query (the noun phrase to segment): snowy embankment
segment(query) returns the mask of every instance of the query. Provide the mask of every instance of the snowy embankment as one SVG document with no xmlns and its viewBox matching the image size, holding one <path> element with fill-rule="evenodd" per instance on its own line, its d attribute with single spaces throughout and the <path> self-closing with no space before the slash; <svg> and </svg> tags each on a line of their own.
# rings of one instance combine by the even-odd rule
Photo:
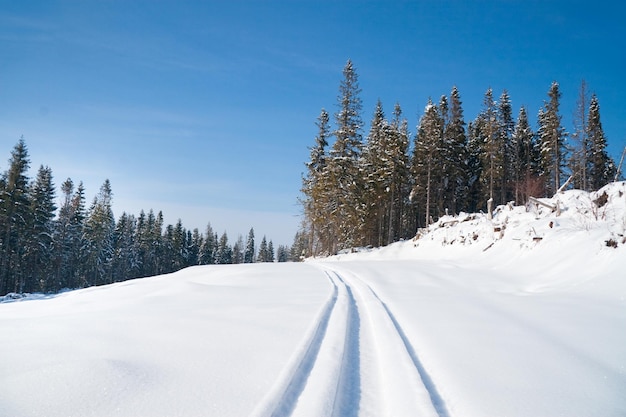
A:
<svg viewBox="0 0 626 417">
<path fill-rule="evenodd" d="M 626 201 L 626 183 L 615 183 L 594 194 L 571 191 L 526 207 L 500 207 L 491 221 L 481 214 L 445 218 L 415 239 L 381 249 L 294 264 L 264 264 L 196 267 L 168 275 L 44 297 L 0 303 L 0 416 L 345 416 L 621 416 L 626 415 Z"/>
</svg>

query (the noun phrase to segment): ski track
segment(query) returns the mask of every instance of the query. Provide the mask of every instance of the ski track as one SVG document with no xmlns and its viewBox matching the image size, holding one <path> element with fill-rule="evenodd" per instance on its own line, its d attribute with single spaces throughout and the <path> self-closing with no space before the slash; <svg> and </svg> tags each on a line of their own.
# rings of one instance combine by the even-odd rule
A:
<svg viewBox="0 0 626 417">
<path fill-rule="evenodd" d="M 308 332 L 304 342 L 296 352 L 272 389 L 252 415 L 256 417 L 309 417 L 318 416 L 351 417 L 387 416 L 402 417 L 450 417 L 445 404 L 402 328 L 389 308 L 368 284 L 349 271 L 340 271 L 320 265 L 332 286 L 332 292 Z"/>
</svg>

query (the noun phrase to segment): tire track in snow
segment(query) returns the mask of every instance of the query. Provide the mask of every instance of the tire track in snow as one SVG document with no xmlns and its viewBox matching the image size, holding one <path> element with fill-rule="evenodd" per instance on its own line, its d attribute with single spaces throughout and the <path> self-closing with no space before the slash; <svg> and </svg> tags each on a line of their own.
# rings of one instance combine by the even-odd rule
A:
<svg viewBox="0 0 626 417">
<path fill-rule="evenodd" d="M 358 409 L 358 393 L 360 379 L 358 357 L 358 315 L 352 295 L 346 285 L 335 276 L 325 273 L 333 287 L 333 293 L 314 322 L 313 328 L 270 392 L 251 416 L 266 417 L 308 416 L 352 416 L 348 410 Z"/>
<path fill-rule="evenodd" d="M 307 337 L 263 402 L 252 415 L 262 417 L 329 416 L 337 417 L 396 416 L 422 416 L 449 417 L 444 403 L 404 332 L 390 310 L 370 286 L 352 273 L 321 267 L 334 288 L 333 292 L 316 319 Z"/>
<path fill-rule="evenodd" d="M 418 416 L 449 417 L 447 409 L 432 380 L 424 368 L 406 335 L 390 310 L 373 289 L 356 275 L 348 271 L 335 271 L 354 291 L 364 321 L 368 322 L 368 329 L 364 328 L 362 334 L 362 344 L 363 357 L 372 358 L 372 363 L 364 364 L 363 373 L 370 367 L 370 373 L 379 381 L 364 381 L 363 398 L 377 398 L 377 403 L 370 404 L 371 410 L 367 415 L 394 416 Z M 370 354 L 366 355 L 369 349 Z"/>
</svg>

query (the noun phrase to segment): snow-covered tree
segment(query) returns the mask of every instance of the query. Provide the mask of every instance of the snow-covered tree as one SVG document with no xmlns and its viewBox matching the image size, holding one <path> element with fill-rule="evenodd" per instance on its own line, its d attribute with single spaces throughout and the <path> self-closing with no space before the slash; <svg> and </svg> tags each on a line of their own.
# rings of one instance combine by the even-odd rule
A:
<svg viewBox="0 0 626 417">
<path fill-rule="evenodd" d="M 606 151 L 607 143 L 603 130 L 600 118 L 600 112 L 599 103 L 595 93 L 591 98 L 589 107 L 587 127 L 587 135 L 589 143 L 589 154 L 587 159 L 589 163 L 589 187 L 595 191 L 613 180 L 617 169 L 615 163 Z"/>
<path fill-rule="evenodd" d="M 412 173 L 414 177 L 414 188 L 412 192 L 412 201 L 416 203 L 424 216 L 424 221 L 423 225 L 428 225 L 431 221 L 431 216 L 436 205 L 433 200 L 437 192 L 437 187 L 441 182 L 442 173 L 441 156 L 441 146 L 443 142 L 443 120 L 438 106 L 429 99 L 428 103 L 418 125 L 413 154 L 412 163 Z"/>
<path fill-rule="evenodd" d="M 232 247 L 229 245 L 228 238 L 226 230 L 219 239 L 215 255 L 215 264 L 232 264 Z"/>
<path fill-rule="evenodd" d="M 50 290 L 47 280 L 53 273 L 52 263 L 53 257 L 54 218 L 56 210 L 55 199 L 55 190 L 52 177 L 52 172 L 50 168 L 41 165 L 34 183 L 29 190 L 30 209 L 28 237 L 24 245 L 26 264 L 24 281 L 20 286 L 20 291 L 45 291 Z"/>
<path fill-rule="evenodd" d="M 541 160 L 541 174 L 546 183 L 546 189 L 547 195 L 552 195 L 559 189 L 564 172 L 565 160 L 565 141 L 567 134 L 561 123 L 561 116 L 559 111 L 561 94 L 558 82 L 553 82 L 548 93 L 549 100 L 544 103 L 544 107 L 540 110 L 538 118 L 539 126 L 538 134 Z"/>
<path fill-rule="evenodd" d="M 251 228 L 248 234 L 245 247 L 243 263 L 253 263 L 255 258 L 255 249 L 254 230 L 255 229 Z"/>
<path fill-rule="evenodd" d="M 9 170 L 3 174 L 0 182 L 0 295 L 10 291 L 19 291 L 24 279 L 23 272 L 25 257 L 24 248 L 28 240 L 30 211 L 28 190 L 29 180 L 27 173 L 30 163 L 27 147 L 22 137 L 14 147 L 9 162 Z"/>
<path fill-rule="evenodd" d="M 362 199 L 363 189 L 362 178 L 359 166 L 362 148 L 362 130 L 361 111 L 362 105 L 357 73 L 350 59 L 343 70 L 344 79 L 340 83 L 338 102 L 339 110 L 335 115 L 336 127 L 334 133 L 335 139 L 327 163 L 326 176 L 328 189 L 331 193 L 326 209 L 326 213 L 334 230 L 330 231 L 329 235 L 333 240 L 329 246 L 329 252 L 334 252 L 338 249 L 358 245 L 362 236 L 364 205 Z"/>
<path fill-rule="evenodd" d="M 98 194 L 94 199 L 87 216 L 85 223 L 85 236 L 87 241 L 88 253 L 87 263 L 89 284 L 94 285 L 108 284 L 112 282 L 111 268 L 114 248 L 114 238 L 115 222 L 111 206 L 112 196 L 111 182 L 107 179 L 102 185 Z"/>
</svg>

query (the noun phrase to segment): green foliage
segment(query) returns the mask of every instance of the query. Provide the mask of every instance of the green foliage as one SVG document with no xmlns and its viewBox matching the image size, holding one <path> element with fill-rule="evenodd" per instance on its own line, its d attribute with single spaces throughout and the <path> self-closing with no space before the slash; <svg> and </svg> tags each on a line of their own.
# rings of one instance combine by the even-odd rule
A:
<svg viewBox="0 0 626 417">
<path fill-rule="evenodd" d="M 113 217 L 111 183 L 106 180 L 87 211 L 85 207 L 85 192 L 82 182 L 75 188 L 74 182 L 69 178 L 61 184 L 61 204 L 57 211 L 52 173 L 49 167 L 40 167 L 34 182 L 26 175 L 30 164 L 26 143 L 21 138 L 12 151 L 8 170 L 0 176 L 0 296 L 10 292 L 54 292 L 67 288 L 78 288 L 90 285 L 98 285 L 172 272 L 192 265 L 239 262 L 244 261 L 243 238 L 239 238 L 233 247 L 229 246 L 226 231 L 219 240 L 208 223 L 205 236 L 196 229 L 188 231 L 179 219 L 175 225 L 164 226 L 162 211 L 155 214 L 152 209 L 147 214 L 142 210 L 138 217 L 123 212 L 117 221 Z M 291 250 L 281 245 L 279 257 L 283 262 Z M 271 240 L 267 248 L 267 260 L 275 257 Z M 251 229 L 248 243 L 254 256 L 254 235 Z"/>
<path fill-rule="evenodd" d="M 494 206 L 514 200 L 521 205 L 531 196 L 544 196 L 554 192 L 561 186 L 566 164 L 565 132 L 559 111 L 561 93 L 557 82 L 551 85 L 547 100 L 539 113 L 537 134 L 530 126 L 526 108 L 520 108 L 517 120 L 513 119 L 513 105 L 506 89 L 495 101 L 491 87 L 485 94 L 482 112 L 466 126 L 459 91 L 454 86 L 449 97 L 442 96 L 436 105 L 430 98 L 420 119 L 411 150 L 406 120 L 402 119 L 400 105 L 396 105 L 392 122 L 387 121 L 381 100 L 376 103 L 365 144 L 361 139 L 361 123 L 358 79 L 352 62 L 348 61 L 344 69 L 338 97 L 339 110 L 335 116 L 335 130 L 330 129 L 328 113 L 323 109 L 317 121 L 318 131 L 303 180 L 301 201 L 304 211 L 304 221 L 294 240 L 290 257 L 294 262 L 308 256 L 333 254 L 355 246 L 380 246 L 415 235 L 417 229 L 444 215 L 485 209 L 487 199 L 493 199 Z M 599 119 L 599 108 L 594 95 L 584 126 L 589 149 L 584 154 L 590 184 L 597 188 L 610 181 L 616 170 L 615 164 L 606 152 L 606 142 Z M 327 152 L 331 130 L 336 140 Z"/>
</svg>

